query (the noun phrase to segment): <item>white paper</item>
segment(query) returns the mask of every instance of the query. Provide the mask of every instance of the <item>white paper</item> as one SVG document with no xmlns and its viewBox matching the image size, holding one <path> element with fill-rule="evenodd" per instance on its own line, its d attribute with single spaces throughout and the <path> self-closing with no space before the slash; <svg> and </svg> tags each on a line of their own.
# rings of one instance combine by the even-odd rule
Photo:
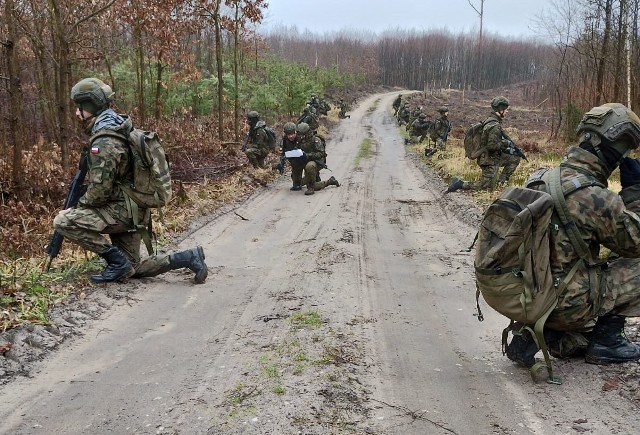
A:
<svg viewBox="0 0 640 435">
<path fill-rule="evenodd" d="M 285 157 L 289 158 L 293 158 L 302 157 L 303 155 L 303 153 L 301 149 L 293 149 L 295 150 L 286 151 L 285 153 Z"/>
</svg>

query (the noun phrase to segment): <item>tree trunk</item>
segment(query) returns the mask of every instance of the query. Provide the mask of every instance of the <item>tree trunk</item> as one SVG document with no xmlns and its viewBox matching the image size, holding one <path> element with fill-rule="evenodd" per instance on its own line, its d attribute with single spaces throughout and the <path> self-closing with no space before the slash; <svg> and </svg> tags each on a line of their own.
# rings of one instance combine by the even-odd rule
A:
<svg viewBox="0 0 640 435">
<path fill-rule="evenodd" d="M 224 135 L 224 118 L 223 113 L 224 95 L 223 72 L 222 40 L 221 34 L 220 15 L 219 11 L 220 5 L 220 1 L 218 1 L 213 17 L 214 21 L 214 25 L 216 48 L 215 47 L 216 59 L 216 63 L 218 83 L 218 137 L 222 142 Z"/>
</svg>

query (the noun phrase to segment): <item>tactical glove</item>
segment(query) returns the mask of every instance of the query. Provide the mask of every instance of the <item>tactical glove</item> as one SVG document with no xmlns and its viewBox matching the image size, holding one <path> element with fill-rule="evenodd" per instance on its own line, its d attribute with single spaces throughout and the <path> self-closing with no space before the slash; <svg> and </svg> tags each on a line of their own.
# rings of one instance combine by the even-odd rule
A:
<svg viewBox="0 0 640 435">
<path fill-rule="evenodd" d="M 624 188 L 638 184 L 640 184 L 640 160 L 627 157 L 623 159 L 620 165 L 620 178 L 622 187 Z"/>
</svg>

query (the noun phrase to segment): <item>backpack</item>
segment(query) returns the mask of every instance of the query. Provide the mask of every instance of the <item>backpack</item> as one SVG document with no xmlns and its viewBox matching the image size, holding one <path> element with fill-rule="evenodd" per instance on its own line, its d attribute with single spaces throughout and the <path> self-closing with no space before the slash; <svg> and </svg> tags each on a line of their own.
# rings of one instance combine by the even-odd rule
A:
<svg viewBox="0 0 640 435">
<path fill-rule="evenodd" d="M 485 124 L 484 122 L 478 122 L 473 124 L 466 130 L 463 142 L 465 151 L 465 157 L 475 161 L 483 152 L 482 135 L 485 125 L 499 122 L 495 120 L 491 120 Z"/>
<path fill-rule="evenodd" d="M 505 350 L 508 332 L 517 329 L 516 321 L 531 332 L 544 356 L 545 362 L 536 364 L 530 369 L 533 381 L 539 368 L 546 366 L 550 383 L 561 383 L 553 375 L 551 364 L 543 333 L 545 321 L 556 306 L 558 297 L 564 290 L 580 266 L 592 263 L 589 250 L 570 217 L 564 197 L 579 189 L 596 185 L 605 187 L 592 177 L 582 174 L 561 182 L 559 166 L 543 179 L 543 175 L 549 170 L 543 169 L 531 178 L 526 187 L 509 187 L 489 207 L 484 213 L 474 244 L 477 244 L 474 263 L 476 283 L 476 302 L 479 321 L 484 320 L 479 305 L 480 293 L 490 307 L 510 319 L 510 324 L 502 333 L 503 354 Z M 581 257 L 561 281 L 552 275 L 550 260 L 551 231 L 563 224 L 576 251 Z M 534 187 L 543 188 L 535 191 Z"/>
<path fill-rule="evenodd" d="M 268 140 L 268 144 L 271 151 L 276 149 L 276 142 L 277 142 L 275 130 L 271 127 L 265 126 L 264 129 L 267 135 Z"/>
<path fill-rule="evenodd" d="M 131 171 L 133 176 L 132 183 L 118 183 L 124 193 L 127 206 L 132 216 L 135 228 L 141 232 L 148 251 L 152 254 L 151 241 L 151 222 L 149 218 L 148 227 L 139 222 L 138 207 L 149 209 L 155 208 L 160 209 L 168 204 L 172 196 L 170 168 L 162 143 L 156 133 L 135 128 L 130 132 L 128 138 L 116 131 L 107 129 L 101 130 L 90 138 L 91 144 L 97 137 L 108 136 L 115 137 L 123 141 L 128 145 L 132 167 Z M 163 218 L 161 209 L 159 218 Z"/>
</svg>

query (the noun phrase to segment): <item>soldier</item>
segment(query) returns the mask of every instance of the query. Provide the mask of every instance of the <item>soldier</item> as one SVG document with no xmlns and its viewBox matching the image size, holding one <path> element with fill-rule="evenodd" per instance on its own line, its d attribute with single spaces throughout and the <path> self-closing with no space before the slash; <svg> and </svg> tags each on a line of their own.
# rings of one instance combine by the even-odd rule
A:
<svg viewBox="0 0 640 435">
<path fill-rule="evenodd" d="M 640 160 L 626 157 L 632 149 L 637 149 L 640 143 L 640 117 L 620 103 L 606 103 L 587 112 L 578 126 L 579 146 L 569 148 L 560 167 L 560 180 L 562 185 L 581 186 L 566 196 L 568 219 L 577 230 L 579 243 L 573 244 L 569 238 L 573 234 L 564 226 L 559 224 L 551 233 L 551 269 L 557 279 L 567 279 L 569 271 L 577 267 L 577 271 L 570 277 L 566 288 L 558 297 L 557 304 L 545 323 L 545 341 L 556 356 L 573 356 L 579 351 L 584 354 L 586 363 L 603 364 L 640 360 L 640 347 L 627 339 L 624 334 L 625 318 L 640 316 L 640 191 Z M 533 366 L 538 348 L 529 332 L 513 337 L 506 350 L 506 354 L 511 360 L 528 367 Z M 607 180 L 619 165 L 622 189 L 619 194 L 607 189 Z M 598 261 L 601 246 L 617 254 L 608 261 Z M 541 179 L 548 183 L 551 171 L 538 171 L 529 181 Z M 594 261 L 583 261 L 574 246 L 584 245 L 586 257 Z M 554 209 L 552 222 L 561 222 Z M 592 328 L 590 333 L 581 334 L 576 332 Z M 591 181 L 580 182 L 584 178 Z"/>
<path fill-rule="evenodd" d="M 316 134 L 319 127 L 319 120 L 314 108 L 310 105 L 306 105 L 301 115 L 298 119 L 298 123 L 305 123 L 309 125 L 314 134 Z"/>
<path fill-rule="evenodd" d="M 76 207 L 60 211 L 53 221 L 53 228 L 67 239 L 87 250 L 98 254 L 108 263 L 102 274 L 90 276 L 96 284 L 123 280 L 130 277 L 152 277 L 173 269 L 188 268 L 195 273 L 195 283 L 202 283 L 207 279 L 208 271 L 203 250 L 200 246 L 184 251 L 168 254 L 152 255 L 141 261 L 140 252 L 141 234 L 135 230 L 134 221 L 121 186 L 133 184 L 129 145 L 125 139 L 133 128 L 131 119 L 120 115 L 110 108 L 114 94 L 110 86 L 95 78 L 86 78 L 74 85 L 71 91 L 71 98 L 77 105 L 76 115 L 85 125 L 87 134 L 93 137 L 102 130 L 109 129 L 125 135 L 122 139 L 109 135 L 100 135 L 91 140 L 81 156 L 81 165 L 87 165 L 87 188 Z M 138 209 L 140 222 L 150 222 L 150 212 L 146 209 Z"/>
<path fill-rule="evenodd" d="M 421 113 L 416 120 L 413 121 L 409 130 L 409 139 L 405 142 L 410 143 L 422 143 L 426 137 L 430 127 L 431 123 L 428 119 L 428 115 L 424 113 Z"/>
<path fill-rule="evenodd" d="M 401 126 L 407 123 L 408 123 L 411 114 L 409 108 L 408 104 L 405 101 L 400 107 L 397 116 L 398 120 L 398 124 Z"/>
<path fill-rule="evenodd" d="M 346 102 L 345 103 L 343 99 L 340 99 L 339 104 L 339 118 L 341 119 L 350 118 L 350 115 L 347 115 L 346 113 L 348 109 L 348 106 Z"/>
<path fill-rule="evenodd" d="M 280 164 L 282 168 L 281 174 L 284 169 L 284 162 L 288 161 L 292 168 L 291 178 L 293 184 L 290 190 L 297 191 L 301 190 L 302 180 L 302 174 L 305 162 L 301 157 L 286 157 L 286 153 L 300 148 L 297 139 L 296 124 L 292 122 L 286 122 L 283 127 L 283 136 L 281 146 L 281 159 Z"/>
<path fill-rule="evenodd" d="M 430 138 L 435 144 L 435 151 L 442 151 L 446 149 L 446 143 L 448 135 L 452 127 L 450 122 L 447 117 L 449 110 L 448 108 L 443 106 L 438 109 L 438 113 L 440 114 L 440 118 L 439 118 L 431 124 L 431 127 L 429 132 Z"/>
<path fill-rule="evenodd" d="M 418 106 L 411 112 L 406 125 L 405 126 L 408 132 L 410 129 L 411 125 L 415 119 L 418 119 L 420 114 L 423 113 L 422 106 Z"/>
<path fill-rule="evenodd" d="M 505 135 L 502 128 L 502 121 L 505 117 L 509 106 L 509 102 L 504 96 L 497 96 L 491 102 L 491 107 L 492 111 L 488 118 L 484 121 L 481 141 L 483 150 L 476 160 L 482 171 L 480 180 L 476 182 L 467 181 L 454 177 L 446 192 L 454 192 L 460 189 L 470 190 L 487 189 L 495 189 L 497 181 L 497 172 L 499 168 L 500 156 L 503 150 L 509 145 L 510 140 L 505 139 Z"/>
<path fill-rule="evenodd" d="M 242 150 L 244 151 L 249 161 L 254 168 L 265 168 L 265 160 L 271 150 L 268 142 L 269 142 L 266 131 L 264 129 L 266 123 L 260 120 L 260 114 L 256 111 L 249 111 L 246 117 L 249 130 L 245 139 Z"/>
<path fill-rule="evenodd" d="M 398 94 L 398 95 L 394 101 L 393 100 L 392 106 L 394 110 L 394 116 L 397 116 L 398 111 L 402 102 L 402 94 Z"/>
<path fill-rule="evenodd" d="M 326 167 L 326 154 L 323 142 L 313 134 L 308 124 L 304 123 L 299 123 L 296 128 L 299 147 L 303 154 L 301 160 L 304 164 L 292 166 L 292 177 L 294 184 L 302 179 L 302 172 L 304 169 L 304 183 L 307 187 L 304 195 L 312 195 L 315 191 L 324 189 L 327 186 L 332 185 L 339 187 L 339 183 L 332 175 L 327 181 L 316 181 L 318 173 L 321 167 Z"/>
</svg>

